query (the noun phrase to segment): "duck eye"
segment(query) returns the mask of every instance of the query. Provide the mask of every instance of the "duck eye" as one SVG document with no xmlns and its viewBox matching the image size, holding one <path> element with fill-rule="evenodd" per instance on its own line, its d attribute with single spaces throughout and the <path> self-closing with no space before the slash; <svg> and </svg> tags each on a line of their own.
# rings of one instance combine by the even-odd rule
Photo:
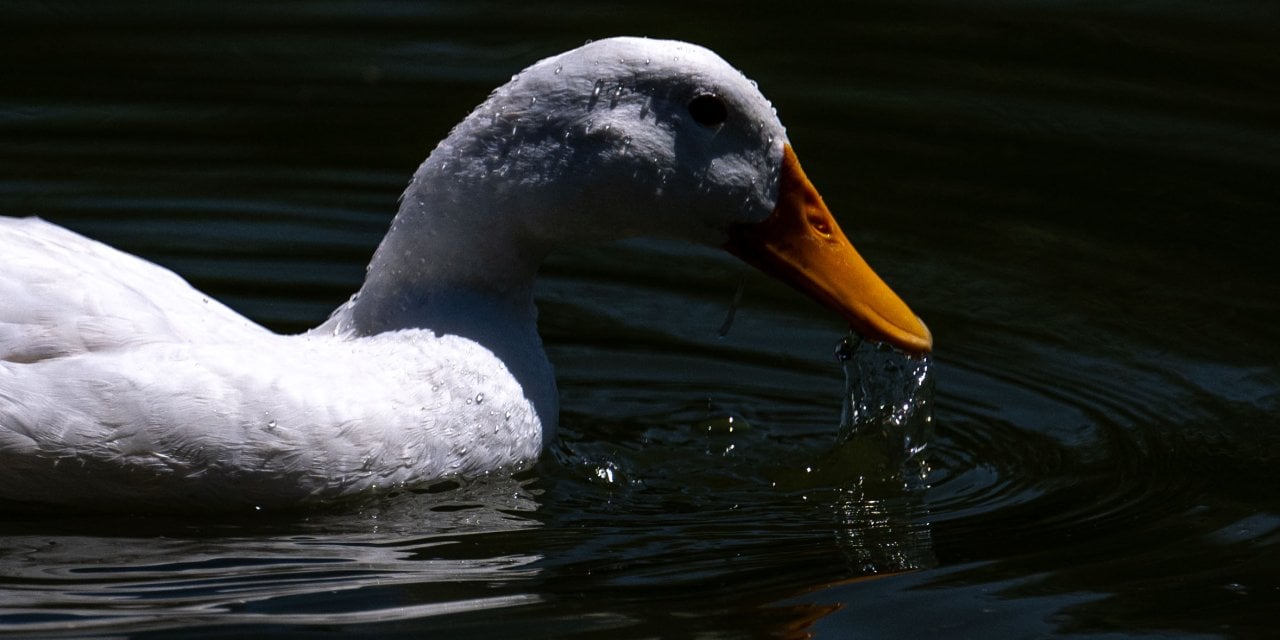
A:
<svg viewBox="0 0 1280 640">
<path fill-rule="evenodd" d="M 688 105 L 688 110 L 694 121 L 703 126 L 710 127 L 717 126 L 725 122 L 728 116 L 728 110 L 722 99 L 714 94 L 704 93 L 693 98 Z"/>
</svg>

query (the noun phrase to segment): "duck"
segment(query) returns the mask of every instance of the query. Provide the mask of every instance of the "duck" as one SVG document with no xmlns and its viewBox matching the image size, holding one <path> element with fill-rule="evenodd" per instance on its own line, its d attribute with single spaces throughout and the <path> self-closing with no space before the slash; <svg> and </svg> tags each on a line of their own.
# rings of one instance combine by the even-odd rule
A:
<svg viewBox="0 0 1280 640">
<path fill-rule="evenodd" d="M 555 378 L 538 333 L 532 284 L 541 261 L 558 248 L 637 237 L 676 239 L 724 249 L 749 265 L 784 281 L 840 315 L 862 336 L 919 355 L 933 348 L 929 329 L 857 253 L 803 170 L 773 107 L 753 82 L 711 50 L 686 42 L 619 36 L 593 42 L 535 63 L 495 90 L 438 144 L 413 175 L 359 290 L 314 329 L 297 335 L 275 334 L 195 289 L 173 272 L 37 218 L 0 217 L 0 505 L 129 511 L 283 508 L 322 504 L 528 468 L 555 437 L 559 410 Z"/>
</svg>

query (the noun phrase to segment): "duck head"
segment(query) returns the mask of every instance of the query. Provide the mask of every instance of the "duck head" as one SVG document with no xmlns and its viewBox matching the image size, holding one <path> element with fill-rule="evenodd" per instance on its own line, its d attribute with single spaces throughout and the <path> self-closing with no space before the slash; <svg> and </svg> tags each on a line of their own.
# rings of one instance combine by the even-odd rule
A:
<svg viewBox="0 0 1280 640">
<path fill-rule="evenodd" d="M 403 198 L 401 211 L 374 259 L 365 289 L 382 279 L 381 289 L 424 290 L 459 284 L 473 290 L 524 291 L 545 254 L 560 245 L 643 236 L 676 238 L 724 248 L 755 267 L 790 284 L 843 316 L 860 335 L 919 355 L 932 349 L 929 330 L 857 253 L 805 175 L 772 106 L 752 82 L 710 50 L 686 43 L 638 38 L 610 38 L 538 62 L 496 90 L 441 143 L 419 169 Z"/>
</svg>

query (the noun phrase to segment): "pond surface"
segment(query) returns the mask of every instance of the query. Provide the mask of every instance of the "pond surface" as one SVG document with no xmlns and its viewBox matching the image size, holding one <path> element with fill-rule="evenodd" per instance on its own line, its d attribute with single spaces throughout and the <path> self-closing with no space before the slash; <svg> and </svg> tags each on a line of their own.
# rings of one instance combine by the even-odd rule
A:
<svg viewBox="0 0 1280 640">
<path fill-rule="evenodd" d="M 562 435 L 534 470 L 323 512 L 196 517 L 4 515 L 0 527 L 0 631 L 23 637 L 281 637 L 346 634 L 368 637 L 817 637 L 822 638 L 1271 637 L 1280 619 L 1280 280 L 1275 257 L 1280 217 L 1280 14 L 1268 3 L 925 2 L 857 2 L 806 10 L 770 3 L 646 3 L 642 5 L 386 2 L 6 3 L 0 10 L 0 215 L 38 215 L 164 265 L 257 321 L 284 332 L 315 326 L 355 290 L 413 169 L 454 123 L 519 68 L 592 38 L 628 34 L 681 38 L 708 45 L 750 75 L 774 102 L 810 175 L 858 248 L 933 330 L 938 345 L 909 427 L 929 440 L 900 476 L 875 447 L 902 440 L 887 421 L 881 443 L 841 429 L 846 373 L 832 355 L 844 334 L 838 320 L 797 294 L 712 251 L 646 241 L 555 256 L 540 281 L 541 324 L 562 390 Z M 864 347 L 848 366 L 880 370 L 884 356 Z M 717 336 L 740 281 L 745 289 L 728 336 Z"/>
</svg>

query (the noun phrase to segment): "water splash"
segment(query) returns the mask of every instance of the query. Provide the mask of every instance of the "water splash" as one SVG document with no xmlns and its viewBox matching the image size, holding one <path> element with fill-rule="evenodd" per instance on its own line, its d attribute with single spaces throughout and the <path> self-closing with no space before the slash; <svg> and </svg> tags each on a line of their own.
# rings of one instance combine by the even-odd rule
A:
<svg viewBox="0 0 1280 640">
<path fill-rule="evenodd" d="M 855 438 L 876 437 L 884 439 L 886 444 L 901 443 L 900 452 L 904 463 L 923 458 L 932 433 L 932 415 L 933 381 L 931 356 L 909 357 L 887 345 L 867 343 L 853 333 L 843 339 L 836 349 L 836 357 L 844 369 L 846 382 L 838 440 L 843 443 Z"/>
</svg>

